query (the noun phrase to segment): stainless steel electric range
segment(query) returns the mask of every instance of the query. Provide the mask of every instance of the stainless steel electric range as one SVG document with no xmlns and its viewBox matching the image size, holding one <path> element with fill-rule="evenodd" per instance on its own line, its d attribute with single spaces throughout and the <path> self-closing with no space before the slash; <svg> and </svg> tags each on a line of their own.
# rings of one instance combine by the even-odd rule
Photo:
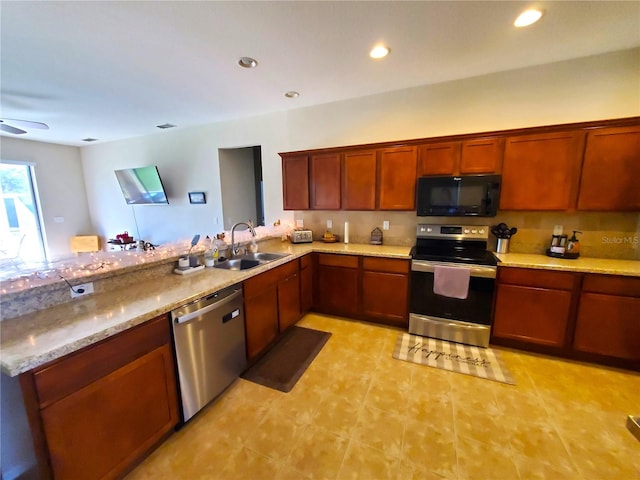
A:
<svg viewBox="0 0 640 480">
<path fill-rule="evenodd" d="M 417 228 L 417 237 L 416 244 L 412 251 L 409 333 L 461 343 L 485 347 L 489 345 L 490 332 L 493 315 L 493 299 L 498 260 L 487 248 L 489 226 L 419 224 Z M 454 275 L 462 273 L 463 278 L 468 274 L 468 286 L 465 299 L 435 293 L 436 276 L 449 274 L 454 266 Z"/>
</svg>

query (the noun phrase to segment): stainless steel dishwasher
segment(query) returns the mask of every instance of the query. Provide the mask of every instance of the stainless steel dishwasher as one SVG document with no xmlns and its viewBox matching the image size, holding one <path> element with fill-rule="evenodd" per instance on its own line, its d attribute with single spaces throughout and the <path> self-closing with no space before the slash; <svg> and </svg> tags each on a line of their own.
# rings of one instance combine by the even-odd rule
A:
<svg viewBox="0 0 640 480">
<path fill-rule="evenodd" d="M 246 367 L 245 332 L 242 287 L 238 285 L 227 288 L 185 305 L 171 312 L 171 317 L 174 339 L 182 406 L 183 422 L 187 421 L 235 380 Z"/>
</svg>

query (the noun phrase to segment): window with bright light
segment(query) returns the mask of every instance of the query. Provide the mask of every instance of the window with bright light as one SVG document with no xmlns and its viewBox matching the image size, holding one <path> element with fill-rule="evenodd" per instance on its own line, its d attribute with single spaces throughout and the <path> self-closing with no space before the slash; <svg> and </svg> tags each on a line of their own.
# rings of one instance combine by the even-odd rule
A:
<svg viewBox="0 0 640 480">
<path fill-rule="evenodd" d="M 12 163 L 0 163 L 0 270 L 16 270 L 34 264 L 42 263 L 45 259 L 42 231 L 35 194 L 33 175 L 33 168 L 30 164 Z"/>
</svg>

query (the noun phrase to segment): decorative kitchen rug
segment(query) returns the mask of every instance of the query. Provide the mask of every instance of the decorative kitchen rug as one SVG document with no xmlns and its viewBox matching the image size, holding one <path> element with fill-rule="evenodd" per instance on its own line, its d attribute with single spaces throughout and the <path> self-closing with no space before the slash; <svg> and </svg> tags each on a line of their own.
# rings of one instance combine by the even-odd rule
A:
<svg viewBox="0 0 640 480">
<path fill-rule="evenodd" d="M 292 326 L 267 354 L 248 370 L 240 376 L 246 380 L 287 393 L 292 389 L 331 336 L 331 333 L 297 326 Z"/>
<path fill-rule="evenodd" d="M 516 385 L 510 373 L 503 363 L 498 353 L 490 349 L 451 342 L 404 333 L 398 336 L 393 354 L 393 358 L 397 359 L 465 374 L 509 384 Z"/>
</svg>

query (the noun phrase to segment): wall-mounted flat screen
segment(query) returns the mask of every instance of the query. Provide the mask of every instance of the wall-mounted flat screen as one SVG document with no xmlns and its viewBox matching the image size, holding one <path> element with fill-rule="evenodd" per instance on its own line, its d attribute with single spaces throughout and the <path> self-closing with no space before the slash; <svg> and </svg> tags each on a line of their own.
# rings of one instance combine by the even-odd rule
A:
<svg viewBox="0 0 640 480">
<path fill-rule="evenodd" d="M 119 183 L 127 204 L 133 205 L 140 204 L 169 204 L 158 170 L 156 166 L 143 167 L 117 170 L 115 170 L 115 174 Z"/>
</svg>

